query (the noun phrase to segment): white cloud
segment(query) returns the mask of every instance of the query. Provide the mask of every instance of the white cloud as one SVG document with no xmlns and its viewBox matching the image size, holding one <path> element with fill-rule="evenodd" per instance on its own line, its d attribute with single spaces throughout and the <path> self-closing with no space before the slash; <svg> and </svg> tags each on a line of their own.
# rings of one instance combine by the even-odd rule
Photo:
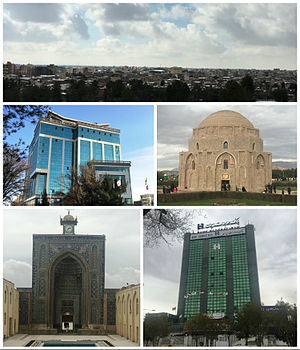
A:
<svg viewBox="0 0 300 350">
<path fill-rule="evenodd" d="M 158 65 L 169 66 L 176 65 L 185 67 L 268 68 L 278 67 L 283 68 L 296 68 L 296 4 L 290 4 L 129 4 L 124 3 L 92 4 L 56 4 L 4 4 L 4 59 L 16 62 L 49 63 L 43 50 L 29 51 L 26 47 L 19 44 L 15 50 L 9 43 L 46 43 L 39 48 L 48 48 L 47 52 L 52 52 L 52 62 L 58 64 L 88 64 L 121 65 L 153 66 Z M 57 41 L 72 53 L 65 55 L 57 51 Z"/>
<path fill-rule="evenodd" d="M 32 273 L 31 265 L 23 261 L 19 261 L 14 259 L 9 259 L 5 261 L 4 260 L 3 268 L 3 272 L 4 278 L 14 283 L 16 287 L 31 287 L 31 271 Z"/>
</svg>

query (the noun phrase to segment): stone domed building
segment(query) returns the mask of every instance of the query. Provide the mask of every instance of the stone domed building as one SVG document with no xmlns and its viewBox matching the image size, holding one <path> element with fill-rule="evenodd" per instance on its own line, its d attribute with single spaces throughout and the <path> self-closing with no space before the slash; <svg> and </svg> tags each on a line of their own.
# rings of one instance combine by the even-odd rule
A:
<svg viewBox="0 0 300 350">
<path fill-rule="evenodd" d="M 179 183 L 178 187 L 179 191 L 220 191 L 222 190 L 241 191 L 243 187 L 249 192 L 262 192 L 267 184 L 270 184 L 272 180 L 272 154 L 269 152 L 263 152 L 263 141 L 259 135 L 259 130 L 255 128 L 249 120 L 239 113 L 233 111 L 223 110 L 212 114 L 202 121 L 198 127 L 193 129 L 193 135 L 189 141 L 188 152 L 180 152 L 179 167 Z"/>
</svg>

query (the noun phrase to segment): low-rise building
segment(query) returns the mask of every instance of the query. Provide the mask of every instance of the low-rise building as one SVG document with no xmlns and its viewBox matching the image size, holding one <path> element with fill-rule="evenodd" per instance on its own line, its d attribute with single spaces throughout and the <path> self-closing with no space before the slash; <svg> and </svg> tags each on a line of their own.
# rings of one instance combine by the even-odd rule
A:
<svg viewBox="0 0 300 350">
<path fill-rule="evenodd" d="M 19 325 L 19 292 L 15 289 L 15 285 L 11 282 L 3 278 L 3 337 L 6 338 L 15 334 L 18 333 Z"/>
<path fill-rule="evenodd" d="M 139 344 L 140 342 L 140 303 L 140 284 L 133 284 L 122 288 L 116 294 L 116 333 L 119 335 Z"/>
</svg>

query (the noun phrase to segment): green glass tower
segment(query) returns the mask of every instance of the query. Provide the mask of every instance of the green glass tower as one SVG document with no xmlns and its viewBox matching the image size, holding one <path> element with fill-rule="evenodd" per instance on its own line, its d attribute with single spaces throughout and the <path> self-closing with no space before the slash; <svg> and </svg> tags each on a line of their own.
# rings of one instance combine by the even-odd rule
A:
<svg viewBox="0 0 300 350">
<path fill-rule="evenodd" d="M 244 227 L 233 227 L 213 230 L 195 233 L 186 233 L 184 239 L 178 306 L 178 314 L 180 322 L 202 313 L 214 318 L 221 318 L 225 316 L 232 319 L 239 311 L 245 303 L 250 302 L 260 303 L 260 297 L 256 253 L 254 231 L 254 225 L 247 225 Z"/>
</svg>

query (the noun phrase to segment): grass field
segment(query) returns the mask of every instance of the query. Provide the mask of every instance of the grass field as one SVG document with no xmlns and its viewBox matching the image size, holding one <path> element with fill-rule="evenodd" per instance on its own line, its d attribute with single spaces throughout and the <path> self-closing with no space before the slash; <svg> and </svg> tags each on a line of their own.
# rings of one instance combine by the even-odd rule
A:
<svg viewBox="0 0 300 350">
<path fill-rule="evenodd" d="M 214 202 L 215 203 L 219 201 L 224 201 L 224 199 L 220 198 L 214 198 L 216 199 L 198 200 L 182 202 L 162 203 L 158 202 L 158 205 L 165 206 L 214 206 Z M 228 201 L 233 201 L 237 203 L 241 203 L 241 205 L 254 206 L 294 206 L 297 204 L 285 203 L 278 202 L 262 201 L 257 200 L 241 199 L 231 199 L 229 198 L 225 200 Z M 232 204 L 236 206 L 239 204 Z"/>
</svg>

